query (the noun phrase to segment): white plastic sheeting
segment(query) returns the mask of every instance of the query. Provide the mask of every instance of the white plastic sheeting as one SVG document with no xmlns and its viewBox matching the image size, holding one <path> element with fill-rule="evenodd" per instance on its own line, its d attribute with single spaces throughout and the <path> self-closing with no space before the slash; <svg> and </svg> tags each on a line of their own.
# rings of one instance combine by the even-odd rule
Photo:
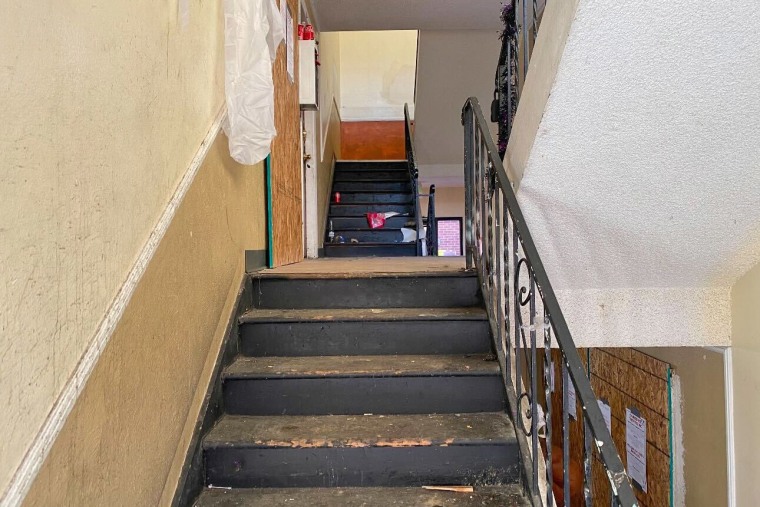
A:
<svg viewBox="0 0 760 507">
<path fill-rule="evenodd" d="M 258 163 L 269 154 L 271 141 L 276 134 L 274 119 L 274 87 L 272 70 L 277 48 L 284 38 L 284 24 L 275 0 L 224 0 L 225 28 L 225 87 L 228 116 L 223 128 L 229 139 L 230 154 L 238 163 L 250 165 Z"/>
</svg>

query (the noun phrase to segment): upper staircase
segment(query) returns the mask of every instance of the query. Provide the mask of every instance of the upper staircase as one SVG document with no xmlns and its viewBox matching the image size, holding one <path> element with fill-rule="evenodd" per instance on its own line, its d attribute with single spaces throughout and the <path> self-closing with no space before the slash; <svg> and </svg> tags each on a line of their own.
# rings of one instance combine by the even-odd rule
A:
<svg viewBox="0 0 760 507">
<path fill-rule="evenodd" d="M 197 507 L 253 505 L 346 506 L 517 506 L 526 505 L 515 429 L 506 412 L 506 396 L 499 366 L 492 351 L 488 319 L 475 273 L 461 269 L 432 272 L 421 265 L 432 261 L 420 258 L 399 263 L 407 272 L 394 272 L 394 259 L 375 260 L 378 273 L 353 273 L 344 269 L 352 260 L 317 260 L 309 265 L 321 268 L 310 273 L 276 270 L 252 276 L 253 307 L 239 319 L 238 353 L 221 374 L 221 416 L 202 441 L 206 487 L 194 503 Z M 424 490 L 421 486 L 462 485 L 475 487 L 472 493 Z M 410 262 L 419 264 L 421 272 L 409 272 Z"/>
<path fill-rule="evenodd" d="M 416 229 L 415 197 L 407 161 L 340 161 L 336 163 L 331 196 L 332 200 L 328 216 L 328 236 L 325 241 L 325 257 L 356 257 L 377 256 L 392 257 L 417 255 L 416 242 L 403 242 L 402 227 Z M 366 214 L 371 212 L 387 213 L 394 212 L 399 214 L 388 219 L 383 227 L 371 229 Z M 331 230 L 334 236 L 332 242 L 329 235 Z"/>
</svg>

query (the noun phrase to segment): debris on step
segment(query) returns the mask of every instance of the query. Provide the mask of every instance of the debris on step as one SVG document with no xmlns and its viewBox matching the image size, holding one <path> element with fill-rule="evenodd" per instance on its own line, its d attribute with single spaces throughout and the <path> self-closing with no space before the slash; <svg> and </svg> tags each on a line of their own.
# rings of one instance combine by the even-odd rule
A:
<svg viewBox="0 0 760 507">
<path fill-rule="evenodd" d="M 422 486 L 423 489 L 433 491 L 441 491 L 461 493 L 473 493 L 474 491 L 473 486 Z"/>
</svg>

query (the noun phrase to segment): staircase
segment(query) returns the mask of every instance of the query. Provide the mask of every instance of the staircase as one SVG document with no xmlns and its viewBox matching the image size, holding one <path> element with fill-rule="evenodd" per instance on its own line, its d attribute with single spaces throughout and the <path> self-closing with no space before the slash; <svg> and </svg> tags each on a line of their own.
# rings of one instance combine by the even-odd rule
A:
<svg viewBox="0 0 760 507">
<path fill-rule="evenodd" d="M 416 255 L 416 244 L 412 242 L 403 243 L 402 227 L 414 229 L 416 220 L 414 196 L 407 161 L 344 161 L 336 163 L 331 196 L 340 195 L 340 203 L 332 201 L 328 216 L 328 232 L 331 224 L 335 239 L 332 243 L 326 237 L 325 248 L 325 257 L 359 257 L 376 256 L 391 257 Z M 384 227 L 370 230 L 366 215 L 370 212 L 398 212 L 398 215 L 387 220 Z"/>
<path fill-rule="evenodd" d="M 475 275 L 462 270 L 436 273 L 376 274 L 261 274 L 252 279 L 254 307 L 240 318 L 239 354 L 222 373 L 223 414 L 202 440 L 206 487 L 193 504 L 198 507 L 251 505 L 282 506 L 528 506 L 523 493 L 514 428 L 505 411 L 505 394 L 498 364 L 492 355 L 488 321 Z M 424 490 L 425 485 L 474 485 L 474 493 Z"/>
</svg>

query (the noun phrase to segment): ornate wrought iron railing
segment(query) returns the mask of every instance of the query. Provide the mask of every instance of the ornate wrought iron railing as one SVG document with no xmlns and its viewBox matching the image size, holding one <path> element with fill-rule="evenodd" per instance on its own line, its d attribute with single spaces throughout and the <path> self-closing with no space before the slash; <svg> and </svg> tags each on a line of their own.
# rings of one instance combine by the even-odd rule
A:
<svg viewBox="0 0 760 507">
<path fill-rule="evenodd" d="M 423 224 L 420 206 L 420 197 L 418 179 L 418 170 L 415 157 L 412 129 L 408 104 L 404 104 L 405 130 L 405 149 L 408 168 L 414 199 L 415 212 L 416 222 L 415 226 L 416 232 L 416 255 L 419 256 L 423 255 L 422 241 L 425 239 L 420 236 L 423 229 Z"/>
<path fill-rule="evenodd" d="M 636 506 L 636 497 L 616 449 L 568 327 L 492 138 L 476 98 L 470 98 L 463 107 L 465 182 L 465 235 L 467 267 L 477 270 L 505 383 L 512 420 L 515 424 L 526 473 L 526 485 L 536 504 L 552 506 L 555 497 L 568 507 L 572 495 L 578 493 L 571 490 L 570 424 L 571 384 L 581 408 L 584 436 L 578 440 L 582 448 L 582 492 L 587 506 L 592 506 L 592 459 L 595 454 L 604 469 L 611 493 L 611 504 L 629 507 Z M 552 421 L 557 415 L 552 398 L 553 370 L 552 349 L 559 351 L 561 367 L 561 435 L 552 435 Z M 557 457 L 552 455 L 554 442 L 561 442 L 561 448 L 553 450 L 562 454 L 562 481 L 555 481 L 552 468 Z M 545 424 L 544 442 L 540 442 L 539 430 Z M 555 482 L 563 484 L 556 494 L 553 489 Z M 546 486 L 545 498 L 539 491 L 542 484 Z M 539 333 L 544 334 L 539 346 Z"/>
<path fill-rule="evenodd" d="M 535 44 L 545 0 L 509 0 L 502 5 L 502 21 L 505 26 L 501 36 L 502 45 L 496 70 L 494 99 L 491 105 L 491 121 L 499 125 L 498 142 L 499 155 L 503 159 L 519 102 L 521 91 L 525 81 L 533 48 Z"/>
</svg>

